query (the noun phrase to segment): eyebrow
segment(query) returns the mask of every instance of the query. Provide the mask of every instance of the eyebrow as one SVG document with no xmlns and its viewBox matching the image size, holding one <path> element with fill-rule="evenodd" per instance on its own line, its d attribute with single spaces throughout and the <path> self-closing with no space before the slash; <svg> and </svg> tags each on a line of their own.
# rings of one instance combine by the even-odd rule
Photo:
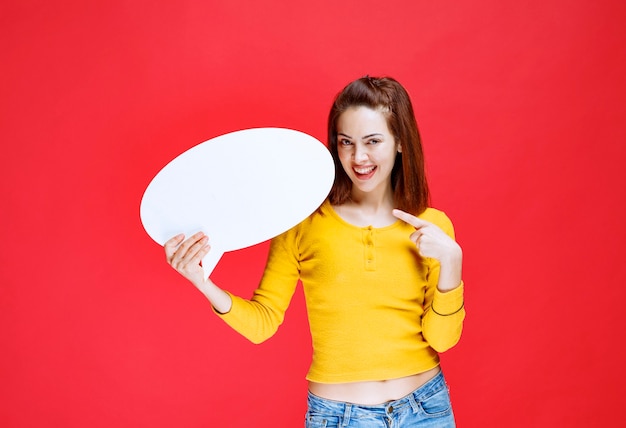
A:
<svg viewBox="0 0 626 428">
<path fill-rule="evenodd" d="M 364 139 L 370 138 L 376 136 L 383 136 L 383 134 L 379 133 L 374 133 L 365 136 L 361 138 Z M 346 134 L 339 132 L 338 135 L 346 137 L 350 139 L 352 139 L 352 137 Z"/>
</svg>

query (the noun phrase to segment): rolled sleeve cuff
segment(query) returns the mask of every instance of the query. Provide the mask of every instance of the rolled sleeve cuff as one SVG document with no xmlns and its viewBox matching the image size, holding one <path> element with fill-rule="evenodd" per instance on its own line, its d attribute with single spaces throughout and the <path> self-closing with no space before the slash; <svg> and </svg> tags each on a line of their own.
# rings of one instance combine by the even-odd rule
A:
<svg viewBox="0 0 626 428">
<path fill-rule="evenodd" d="M 435 313 L 442 315 L 450 315 L 460 311 L 464 305 L 464 284 L 462 281 L 461 284 L 456 288 L 447 292 L 442 292 L 437 289 L 435 291 L 431 307 Z"/>
<path fill-rule="evenodd" d="M 220 317 L 223 318 L 228 317 L 228 315 L 232 313 L 235 305 L 239 298 L 236 296 L 227 291 L 224 291 L 230 296 L 231 300 L 231 307 L 228 311 L 223 313 L 218 311 L 215 307 L 211 306 L 214 313 Z"/>
</svg>

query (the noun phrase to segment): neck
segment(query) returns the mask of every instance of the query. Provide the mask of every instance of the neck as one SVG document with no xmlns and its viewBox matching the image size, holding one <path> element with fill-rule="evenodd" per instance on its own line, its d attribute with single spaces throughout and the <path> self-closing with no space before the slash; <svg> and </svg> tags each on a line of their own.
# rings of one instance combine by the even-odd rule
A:
<svg viewBox="0 0 626 428">
<path fill-rule="evenodd" d="M 353 205 L 357 206 L 365 212 L 375 213 L 382 210 L 389 211 L 394 208 L 394 203 L 393 192 L 389 184 L 389 188 L 384 189 L 382 192 L 372 192 L 364 193 L 353 189 L 351 196 L 351 201 Z"/>
<path fill-rule="evenodd" d="M 394 207 L 393 196 L 391 192 L 379 195 L 367 193 L 361 194 L 353 192 L 350 202 L 335 207 L 335 211 L 348 222 L 355 225 L 363 227 L 369 226 L 380 227 L 386 226 L 392 224 L 397 220 L 392 214 L 392 210 Z"/>
</svg>

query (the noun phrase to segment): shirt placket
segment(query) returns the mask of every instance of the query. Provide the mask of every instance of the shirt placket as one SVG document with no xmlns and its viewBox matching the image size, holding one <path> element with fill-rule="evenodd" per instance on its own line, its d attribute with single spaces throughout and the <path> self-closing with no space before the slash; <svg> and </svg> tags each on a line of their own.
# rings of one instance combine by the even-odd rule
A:
<svg viewBox="0 0 626 428">
<path fill-rule="evenodd" d="M 376 259 L 374 237 L 374 230 L 372 226 L 363 229 L 362 233 L 364 248 L 365 270 L 368 271 L 374 271 L 376 268 Z"/>
</svg>

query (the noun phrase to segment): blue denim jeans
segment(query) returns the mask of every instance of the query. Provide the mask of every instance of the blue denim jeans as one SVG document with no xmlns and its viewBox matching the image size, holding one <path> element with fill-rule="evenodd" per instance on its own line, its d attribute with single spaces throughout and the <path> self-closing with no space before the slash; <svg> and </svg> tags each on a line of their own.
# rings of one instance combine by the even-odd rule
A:
<svg viewBox="0 0 626 428">
<path fill-rule="evenodd" d="M 411 427 L 420 428 L 455 428 L 455 423 L 447 385 L 441 371 L 431 380 L 408 395 L 397 400 L 378 405 L 360 405 L 330 400 L 315 396 L 309 392 L 308 397 L 308 409 L 306 415 L 305 428 L 407 428 Z"/>
</svg>

